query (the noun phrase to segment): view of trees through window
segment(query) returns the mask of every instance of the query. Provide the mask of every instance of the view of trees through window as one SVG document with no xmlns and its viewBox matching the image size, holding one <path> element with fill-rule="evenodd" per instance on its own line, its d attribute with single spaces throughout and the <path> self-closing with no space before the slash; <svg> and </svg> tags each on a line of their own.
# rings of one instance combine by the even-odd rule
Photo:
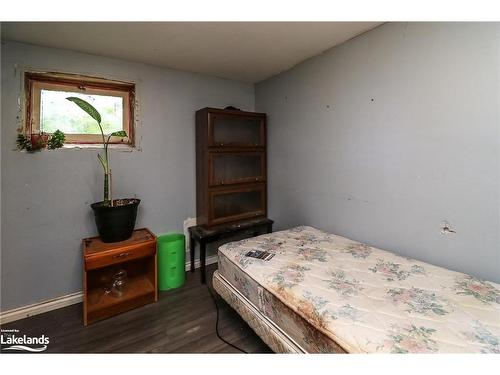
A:
<svg viewBox="0 0 500 375">
<path fill-rule="evenodd" d="M 58 129 L 67 134 L 100 134 L 100 130 L 95 120 L 93 119 L 66 98 L 71 96 L 78 97 L 85 100 L 94 106 L 101 114 L 104 133 L 107 134 L 117 131 L 123 130 L 123 98 L 117 96 L 89 95 L 80 93 L 60 91 L 47 90 L 41 89 L 40 126 L 41 132 L 52 133 Z"/>
</svg>

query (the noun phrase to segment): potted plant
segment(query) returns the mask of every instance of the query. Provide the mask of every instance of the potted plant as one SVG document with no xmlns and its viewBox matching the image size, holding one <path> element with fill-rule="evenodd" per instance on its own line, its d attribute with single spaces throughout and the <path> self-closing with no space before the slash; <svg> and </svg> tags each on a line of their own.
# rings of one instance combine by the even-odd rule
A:
<svg viewBox="0 0 500 375">
<path fill-rule="evenodd" d="M 55 149 L 60 148 L 63 146 L 65 139 L 65 134 L 59 130 L 57 130 L 53 133 L 49 134 L 42 132 L 39 134 L 32 134 L 28 137 L 23 134 L 18 134 L 17 141 L 17 145 L 18 149 L 23 150 L 32 153 L 46 148 L 51 149 Z"/>
<path fill-rule="evenodd" d="M 127 137 L 126 131 L 117 131 L 105 136 L 101 123 L 101 115 L 91 104 L 82 99 L 75 97 L 68 97 L 67 100 L 72 101 L 96 121 L 101 131 L 104 155 L 98 154 L 98 158 L 104 173 L 104 194 L 103 201 L 90 204 L 95 214 L 95 219 L 98 232 L 103 242 L 118 242 L 130 238 L 134 230 L 138 206 L 141 200 L 136 198 L 118 199 L 112 200 L 112 189 L 111 172 L 108 153 L 109 143 L 112 136 L 121 137 Z"/>
</svg>

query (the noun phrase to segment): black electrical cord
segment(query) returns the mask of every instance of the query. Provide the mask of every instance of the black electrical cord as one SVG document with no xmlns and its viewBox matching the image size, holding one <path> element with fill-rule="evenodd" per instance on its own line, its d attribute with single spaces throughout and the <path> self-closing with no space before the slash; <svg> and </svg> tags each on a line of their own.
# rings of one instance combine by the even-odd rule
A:
<svg viewBox="0 0 500 375">
<path fill-rule="evenodd" d="M 216 334 L 219 339 L 228 345 L 243 353 L 248 354 L 246 351 L 231 343 L 226 340 L 220 335 L 218 326 L 219 322 L 219 307 L 216 298 L 213 293 L 208 284 L 206 284 L 207 288 L 216 308 L 216 324 L 215 326 L 216 330 Z"/>
</svg>

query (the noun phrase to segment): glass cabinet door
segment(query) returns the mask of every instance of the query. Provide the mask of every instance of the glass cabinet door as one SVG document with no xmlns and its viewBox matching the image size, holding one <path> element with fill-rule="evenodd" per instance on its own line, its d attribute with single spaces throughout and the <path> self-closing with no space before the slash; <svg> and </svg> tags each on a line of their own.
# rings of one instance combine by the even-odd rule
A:
<svg viewBox="0 0 500 375">
<path fill-rule="evenodd" d="M 220 146 L 218 147 L 228 146 L 255 147 L 264 146 L 264 126 L 263 119 L 259 117 L 250 117 L 223 115 L 212 115 L 211 120 L 211 125 L 210 146 Z"/>
<path fill-rule="evenodd" d="M 219 152 L 210 154 L 210 185 L 215 186 L 229 184 L 250 182 L 257 181 L 255 182 L 265 181 L 265 155 L 263 152 L 243 153 L 238 152 L 234 153 L 228 153 Z"/>
<path fill-rule="evenodd" d="M 265 204 L 264 185 L 257 185 L 257 186 L 245 189 L 237 190 L 212 191 L 210 194 L 211 206 L 211 222 L 215 224 L 265 215 Z"/>
</svg>

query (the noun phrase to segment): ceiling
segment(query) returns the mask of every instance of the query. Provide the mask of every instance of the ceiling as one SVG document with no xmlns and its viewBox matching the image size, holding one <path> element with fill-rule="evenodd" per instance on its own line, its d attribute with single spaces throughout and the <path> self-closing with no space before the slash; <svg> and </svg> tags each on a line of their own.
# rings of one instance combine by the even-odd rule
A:
<svg viewBox="0 0 500 375">
<path fill-rule="evenodd" d="M 298 63 L 375 27 L 381 23 L 368 22 L 117 22 L 12 22 L 2 24 L 2 39 L 71 50 L 144 63 L 252 83 L 261 81 L 290 68 Z"/>
</svg>

